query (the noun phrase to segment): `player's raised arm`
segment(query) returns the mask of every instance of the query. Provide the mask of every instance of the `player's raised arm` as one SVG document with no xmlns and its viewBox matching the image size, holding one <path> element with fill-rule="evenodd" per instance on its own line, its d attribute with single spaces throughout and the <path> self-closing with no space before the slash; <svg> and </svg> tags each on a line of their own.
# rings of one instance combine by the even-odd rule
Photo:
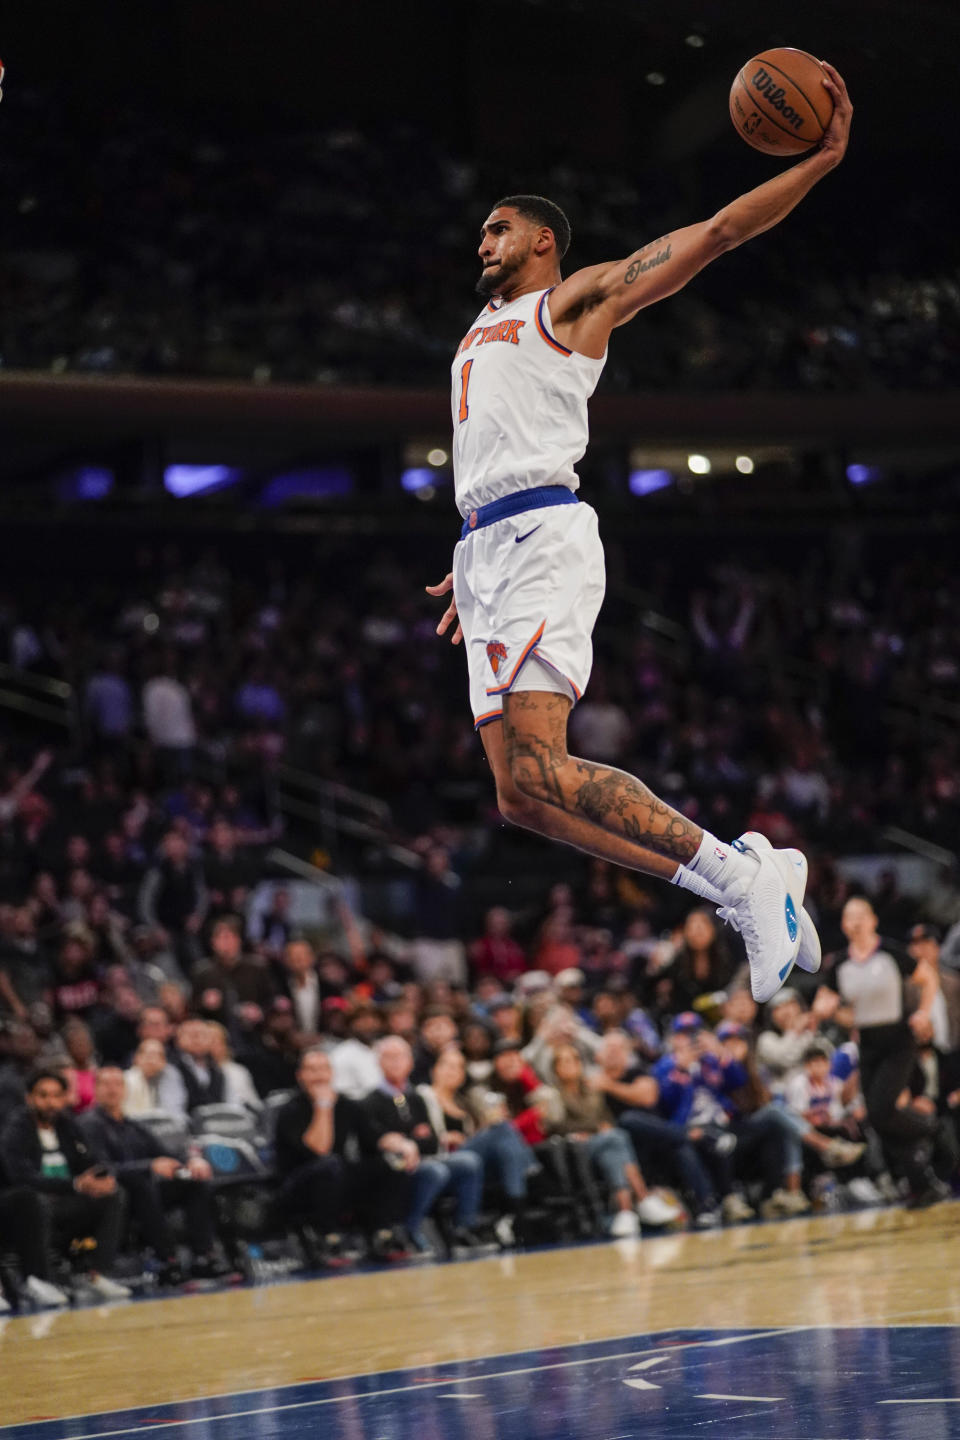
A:
<svg viewBox="0 0 960 1440">
<path fill-rule="evenodd" d="M 550 312 L 559 340 L 584 353 L 601 355 L 610 330 L 632 318 L 638 311 L 682 289 L 705 266 L 723 254 L 775 225 L 794 209 L 814 185 L 844 158 L 853 110 L 843 80 L 832 66 L 824 64 L 829 79 L 824 81 L 834 100 L 834 115 L 818 151 L 722 208 L 711 219 L 683 228 L 652 242 L 620 261 L 583 269 L 562 282 L 550 296 Z"/>
</svg>

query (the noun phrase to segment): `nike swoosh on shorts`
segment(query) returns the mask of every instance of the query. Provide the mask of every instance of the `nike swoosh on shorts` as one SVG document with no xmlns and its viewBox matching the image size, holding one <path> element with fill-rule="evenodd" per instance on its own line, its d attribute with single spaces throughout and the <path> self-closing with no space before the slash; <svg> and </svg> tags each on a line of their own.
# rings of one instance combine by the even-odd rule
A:
<svg viewBox="0 0 960 1440">
<path fill-rule="evenodd" d="M 521 536 L 519 535 L 515 537 L 515 543 L 521 543 L 527 539 L 541 527 L 540 524 Z"/>
</svg>

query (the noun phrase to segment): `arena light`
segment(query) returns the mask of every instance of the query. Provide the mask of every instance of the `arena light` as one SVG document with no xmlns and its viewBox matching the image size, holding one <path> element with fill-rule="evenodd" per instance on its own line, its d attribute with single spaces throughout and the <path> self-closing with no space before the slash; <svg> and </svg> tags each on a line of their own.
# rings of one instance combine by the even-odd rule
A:
<svg viewBox="0 0 960 1440">
<path fill-rule="evenodd" d="M 177 498 L 186 498 L 224 488 L 235 483 L 240 478 L 241 470 L 225 465 L 172 464 L 164 468 L 164 486 L 168 493 Z"/>
<path fill-rule="evenodd" d="M 666 82 L 666 78 L 663 73 L 656 71 L 651 71 L 646 74 L 645 78 L 647 83 L 655 87 L 663 86 Z"/>
<path fill-rule="evenodd" d="M 447 464 L 449 457 L 447 451 L 441 448 L 433 448 L 428 453 L 426 458 L 429 464 L 434 467 L 441 467 Z"/>
<path fill-rule="evenodd" d="M 697 33 L 691 33 L 685 37 L 685 44 L 689 47 L 695 49 L 701 49 L 705 46 L 705 41 L 703 36 Z"/>
<path fill-rule="evenodd" d="M 57 478 L 56 487 L 58 498 L 62 501 L 97 501 L 103 499 L 112 492 L 115 484 L 115 473 L 107 467 L 92 465 L 84 465 L 63 473 Z"/>
<path fill-rule="evenodd" d="M 331 499 L 350 495 L 353 490 L 353 477 L 349 470 L 341 466 L 303 468 L 275 476 L 266 483 L 260 495 L 261 504 L 268 506 L 278 506 L 293 500 L 318 500 Z"/>
<path fill-rule="evenodd" d="M 628 479 L 628 487 L 631 493 L 640 497 L 649 495 L 669 487 L 674 483 L 674 475 L 666 469 L 638 469 L 630 471 Z"/>
<path fill-rule="evenodd" d="M 851 463 L 846 468 L 846 477 L 850 484 L 858 486 L 874 483 L 882 478 L 882 472 L 879 467 L 858 463 Z"/>
<path fill-rule="evenodd" d="M 753 458 L 747 455 L 738 455 L 735 461 L 735 465 L 738 472 L 742 474 L 747 475 L 754 473 L 755 465 Z"/>
<path fill-rule="evenodd" d="M 697 475 L 706 475 L 711 472 L 712 466 L 710 459 L 705 455 L 693 453 L 688 455 L 687 460 L 687 466 L 690 472 Z"/>
<path fill-rule="evenodd" d="M 410 493 L 415 493 L 427 487 L 433 487 L 436 483 L 437 478 L 432 468 L 424 467 L 411 467 L 402 471 L 400 477 L 401 488 Z"/>
</svg>

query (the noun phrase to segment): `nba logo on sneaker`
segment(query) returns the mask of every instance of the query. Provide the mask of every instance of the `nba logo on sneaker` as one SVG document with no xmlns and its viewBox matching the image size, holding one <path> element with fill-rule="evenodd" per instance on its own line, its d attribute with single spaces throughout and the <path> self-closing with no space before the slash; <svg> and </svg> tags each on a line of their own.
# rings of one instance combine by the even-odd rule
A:
<svg viewBox="0 0 960 1440">
<path fill-rule="evenodd" d="M 799 930 L 795 907 L 791 898 L 788 894 L 785 901 L 785 917 L 788 934 L 790 941 L 794 942 L 797 938 Z"/>
<path fill-rule="evenodd" d="M 507 647 L 501 642 L 492 641 L 487 643 L 486 648 L 488 659 L 494 674 L 497 675 L 502 661 L 505 662 L 507 657 Z"/>
<path fill-rule="evenodd" d="M 714 851 L 716 858 L 722 862 L 726 861 L 728 857 L 726 852 L 718 846 L 716 846 Z"/>
</svg>

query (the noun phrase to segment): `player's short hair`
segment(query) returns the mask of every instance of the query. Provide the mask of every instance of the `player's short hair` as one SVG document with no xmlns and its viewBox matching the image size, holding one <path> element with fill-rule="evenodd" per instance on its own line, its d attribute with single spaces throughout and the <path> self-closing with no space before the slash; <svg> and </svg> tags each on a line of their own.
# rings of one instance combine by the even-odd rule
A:
<svg viewBox="0 0 960 1440">
<path fill-rule="evenodd" d="M 558 257 L 562 259 L 569 248 L 571 240 L 571 228 L 567 216 L 553 201 L 541 196 L 520 194 L 504 197 L 497 201 L 494 209 L 505 207 L 515 208 L 524 218 L 551 229 L 554 235 Z"/>
</svg>

